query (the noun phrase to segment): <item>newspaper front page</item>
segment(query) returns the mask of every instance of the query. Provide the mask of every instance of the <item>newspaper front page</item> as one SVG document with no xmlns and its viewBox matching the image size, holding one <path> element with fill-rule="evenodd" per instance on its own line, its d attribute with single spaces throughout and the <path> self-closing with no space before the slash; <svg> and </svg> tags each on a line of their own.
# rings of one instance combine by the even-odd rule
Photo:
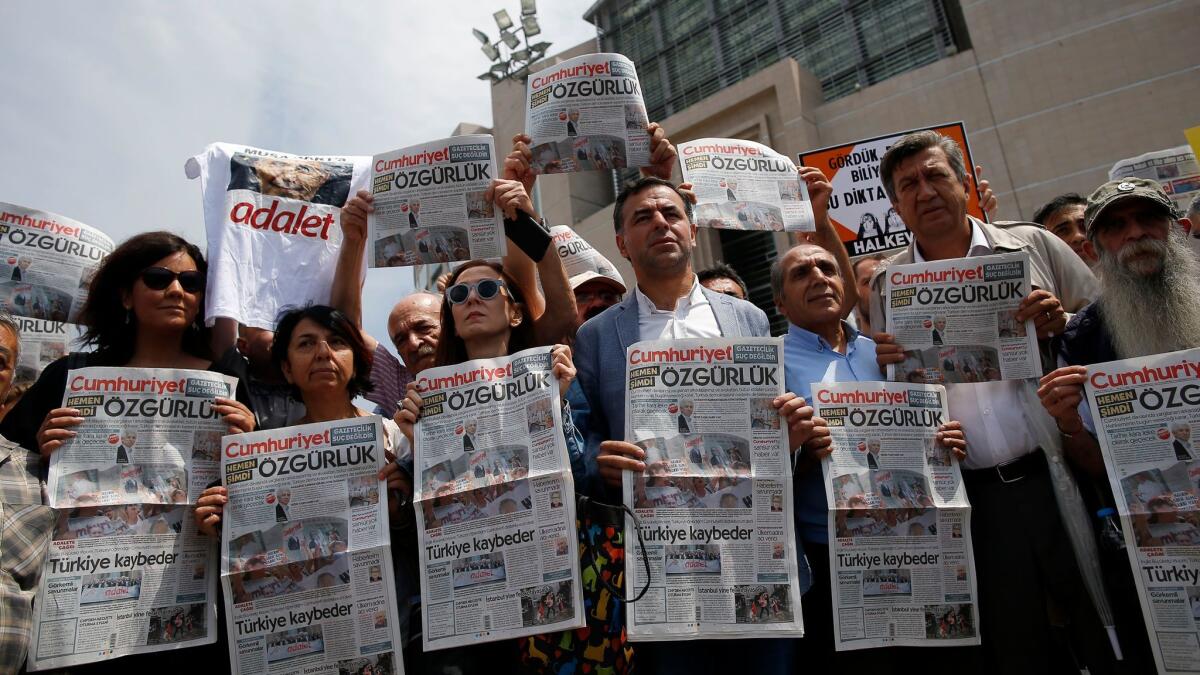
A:
<svg viewBox="0 0 1200 675">
<path fill-rule="evenodd" d="M 196 532 L 190 507 L 129 503 L 61 509 L 46 558 L 35 603 L 29 669 L 40 670 L 74 666 L 126 655 L 185 648 L 217 641 L 217 562 L 215 541 Z"/>
<path fill-rule="evenodd" d="M 1200 348 L 1166 354 L 1090 365 L 1084 391 L 1120 516 L 1125 543 L 1136 582 L 1150 642 L 1160 673 L 1200 672 L 1200 460 L 1200 444 L 1195 433 L 1200 426 Z"/>
<path fill-rule="evenodd" d="M 783 344 L 780 338 L 651 340 L 632 345 L 627 353 L 626 439 L 646 450 L 646 471 L 638 476 L 624 472 L 623 500 L 639 517 L 651 575 L 648 593 L 626 611 L 630 640 L 683 640 L 700 638 L 801 637 L 803 630 L 793 523 L 791 466 L 786 426 L 771 403 L 784 392 Z M 638 594 L 646 584 L 645 564 L 632 519 L 626 517 L 626 590 Z"/>
<path fill-rule="evenodd" d="M 1041 366 L 1033 320 L 1021 322 L 1014 319 L 1020 303 L 1031 291 L 1029 253 L 1019 252 L 887 267 L 884 294 L 888 331 L 906 350 L 906 361 L 888 366 L 888 380 L 918 383 L 969 383 L 1040 376 Z"/>
<path fill-rule="evenodd" d="M 209 371 L 94 367 L 69 371 L 62 406 L 79 409 L 85 421 L 74 429 L 77 433 L 52 455 L 47 486 L 51 506 L 57 509 L 116 504 L 193 504 L 205 487 L 218 479 L 219 440 L 228 427 L 212 407 L 215 396 L 233 398 L 238 379 Z"/>
<path fill-rule="evenodd" d="M 1191 147 L 1186 144 L 1175 148 L 1147 153 L 1131 158 L 1119 161 L 1109 170 L 1109 179 L 1113 180 L 1129 177 L 1147 178 L 1159 182 L 1170 197 L 1179 213 L 1185 214 L 1191 202 L 1200 192 L 1200 165 Z"/>
<path fill-rule="evenodd" d="M 976 584 L 970 529 L 970 510 L 958 462 L 935 439 L 938 426 L 948 421 L 946 393 L 943 386 L 881 382 L 858 382 L 835 384 L 813 383 L 815 413 L 828 422 L 834 444 L 824 472 L 829 513 L 831 586 L 833 590 L 835 644 L 839 651 L 890 646 L 955 646 L 979 644 Z"/>
<path fill-rule="evenodd" d="M 786 156 L 758 143 L 737 139 L 706 138 L 679 144 L 683 181 L 692 183 L 698 201 L 695 207 L 695 221 L 698 226 L 738 230 L 815 231 L 815 221 L 806 185 L 799 176 L 795 164 Z"/>
<path fill-rule="evenodd" d="M 561 225 L 550 228 L 553 243 L 569 278 L 589 272 L 625 283 L 613 263 L 593 247 L 569 226 Z"/>
<path fill-rule="evenodd" d="M 236 144 L 214 143 L 184 164 L 186 177 L 201 180 L 209 261 L 204 320 L 211 326 L 217 317 L 231 318 L 244 325 L 273 330 L 277 316 L 284 307 L 328 303 L 341 240 L 340 211 L 350 195 L 365 187 L 370 157 L 298 155 Z"/>
<path fill-rule="evenodd" d="M 380 416 L 369 416 L 228 436 L 222 440 L 222 475 L 229 497 L 222 530 L 221 567 L 231 664 L 234 673 L 306 673 L 319 672 L 403 674 L 401 643 L 391 556 L 386 490 L 377 473 L 385 466 L 386 433 Z"/>
<path fill-rule="evenodd" d="M 45 367 L 72 351 L 72 347 L 82 336 L 83 332 L 79 325 L 58 321 L 13 316 L 20 332 L 20 352 L 13 379 L 13 385 L 30 384 L 36 381 Z"/>
<path fill-rule="evenodd" d="M 424 402 L 415 435 L 415 498 L 418 522 L 424 647 L 426 651 L 582 627 L 584 623 L 575 517 L 575 490 L 563 434 L 558 383 L 551 371 L 550 347 L 526 350 L 507 357 L 475 361 L 423 371 L 416 381 Z"/>
<path fill-rule="evenodd" d="M 196 533 L 189 508 L 207 484 L 217 480 L 217 457 L 225 424 L 212 408 L 213 396 L 232 397 L 237 379 L 211 372 L 177 369 L 87 368 L 69 371 L 62 406 L 79 409 L 84 420 L 73 437 L 51 456 L 47 488 L 51 505 L 61 513 L 43 571 L 39 601 L 35 605 L 34 646 L 30 653 L 38 669 L 74 665 L 121 656 L 215 642 L 216 560 L 211 540 Z"/>
<path fill-rule="evenodd" d="M 0 307 L 15 316 L 61 322 L 74 321 L 86 300 L 91 279 L 102 261 L 114 248 L 113 241 L 101 231 L 63 216 L 7 203 L 0 202 Z"/>
<path fill-rule="evenodd" d="M 618 53 L 596 53 L 571 59 L 530 75 L 527 88 L 525 130 L 531 138 L 532 169 L 535 174 L 567 173 L 592 170 L 609 170 L 641 167 L 650 164 L 650 136 L 646 131 L 648 120 L 638 77 L 633 62 Z"/>
<path fill-rule="evenodd" d="M 502 215 L 486 197 L 492 179 L 498 177 L 493 137 L 486 135 L 467 135 L 438 140 L 377 155 L 372 160 L 371 186 L 375 199 L 375 211 L 368 216 L 371 267 L 387 267 L 459 262 L 479 258 L 499 258 L 507 253 Z"/>
</svg>

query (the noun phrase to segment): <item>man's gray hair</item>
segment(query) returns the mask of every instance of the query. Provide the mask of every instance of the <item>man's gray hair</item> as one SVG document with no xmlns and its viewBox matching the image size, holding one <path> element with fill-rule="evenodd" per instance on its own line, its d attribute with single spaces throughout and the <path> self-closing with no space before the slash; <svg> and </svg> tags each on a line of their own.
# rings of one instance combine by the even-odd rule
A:
<svg viewBox="0 0 1200 675">
<path fill-rule="evenodd" d="M 930 129 L 911 133 L 903 137 L 886 151 L 880 163 L 880 174 L 885 192 L 892 202 L 896 201 L 893 174 L 899 164 L 908 158 L 933 147 L 941 148 L 948 158 L 949 163 L 959 182 L 966 180 L 966 167 L 962 151 L 955 140 Z"/>
<path fill-rule="evenodd" d="M 1193 230 L 1200 228 L 1200 192 L 1191 201 L 1186 214 L 1191 222 Z"/>
<path fill-rule="evenodd" d="M 19 357 L 21 341 L 21 330 L 16 320 L 9 312 L 0 310 L 0 326 L 4 327 L 11 331 L 15 338 L 17 347 L 14 358 Z"/>
</svg>

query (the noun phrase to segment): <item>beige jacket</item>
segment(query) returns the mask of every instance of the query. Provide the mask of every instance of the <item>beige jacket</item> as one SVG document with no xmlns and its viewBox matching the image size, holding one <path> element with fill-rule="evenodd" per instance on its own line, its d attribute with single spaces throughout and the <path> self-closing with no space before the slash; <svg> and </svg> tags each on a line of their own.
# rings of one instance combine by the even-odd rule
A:
<svg viewBox="0 0 1200 675">
<path fill-rule="evenodd" d="M 989 224 L 968 215 L 972 223 L 979 226 L 995 253 L 1027 251 L 1031 259 L 1031 280 L 1033 288 L 1046 289 L 1058 297 L 1067 313 L 1077 312 L 1097 297 L 1099 292 L 1098 281 L 1089 268 L 1067 244 L 1035 222 L 1005 221 Z M 887 323 L 882 300 L 884 273 L 888 266 L 914 263 L 915 239 L 906 249 L 886 260 L 877 267 L 871 279 L 870 315 L 872 328 L 882 333 Z"/>
</svg>

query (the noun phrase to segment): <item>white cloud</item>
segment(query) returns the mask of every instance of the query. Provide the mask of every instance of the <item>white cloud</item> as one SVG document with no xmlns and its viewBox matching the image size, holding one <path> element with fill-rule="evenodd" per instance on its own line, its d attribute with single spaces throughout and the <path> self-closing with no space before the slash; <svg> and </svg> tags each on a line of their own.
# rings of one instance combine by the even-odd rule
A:
<svg viewBox="0 0 1200 675">
<path fill-rule="evenodd" d="M 6 102 L 0 108 L 0 200 L 55 212 L 100 228 L 119 241 L 139 231 L 169 228 L 196 242 L 204 241 L 199 183 L 184 179 L 183 162 L 218 139 L 296 153 L 327 154 L 372 154 L 448 135 L 459 121 L 491 124 L 489 86 L 475 77 L 489 67 L 470 28 L 497 35 L 491 12 L 504 7 L 515 17 L 520 9 L 516 0 L 458 0 L 451 2 L 349 2 L 221 0 L 199 3 L 113 1 L 100 3 L 50 1 L 6 4 L 0 34 L 0 88 Z M 595 28 L 580 18 L 594 0 L 542 0 L 539 15 L 544 33 L 535 39 L 553 42 L 555 52 L 595 37 Z M 372 272 L 368 284 L 368 330 L 383 338 L 387 310 L 398 294 L 397 271 Z"/>
</svg>

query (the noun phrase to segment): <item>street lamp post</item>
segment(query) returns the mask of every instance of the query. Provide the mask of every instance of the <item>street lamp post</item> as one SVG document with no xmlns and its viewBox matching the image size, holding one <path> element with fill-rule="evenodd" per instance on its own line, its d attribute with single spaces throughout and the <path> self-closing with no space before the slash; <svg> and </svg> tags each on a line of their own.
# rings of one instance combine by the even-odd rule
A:
<svg viewBox="0 0 1200 675">
<path fill-rule="evenodd" d="M 494 84 L 506 79 L 522 82 L 528 77 L 530 64 L 543 57 L 552 43 L 543 41 L 532 44 L 528 40 L 542 32 L 536 16 L 536 0 L 521 0 L 520 24 L 516 25 L 506 9 L 501 9 L 492 15 L 500 32 L 497 40 L 493 43 L 487 34 L 477 29 L 472 29 L 473 35 L 481 42 L 481 51 L 494 63 L 488 71 L 478 76 L 478 79 L 488 81 Z"/>
</svg>

